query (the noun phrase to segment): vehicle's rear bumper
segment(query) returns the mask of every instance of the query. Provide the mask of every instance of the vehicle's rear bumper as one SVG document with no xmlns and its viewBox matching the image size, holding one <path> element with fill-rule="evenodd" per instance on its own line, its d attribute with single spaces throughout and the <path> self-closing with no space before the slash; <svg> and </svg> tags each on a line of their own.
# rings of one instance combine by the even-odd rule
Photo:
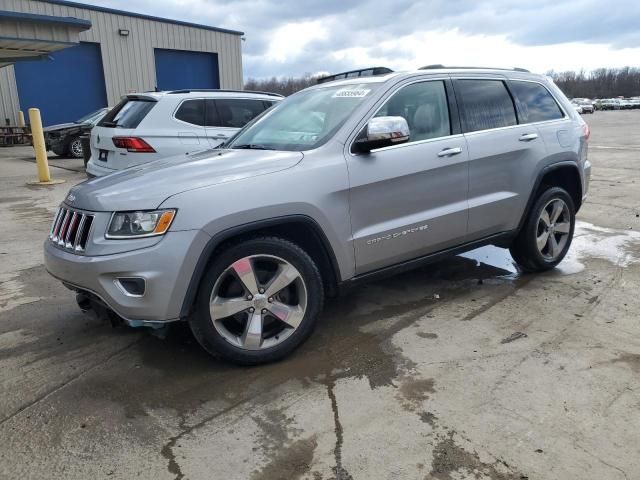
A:
<svg viewBox="0 0 640 480">
<path fill-rule="evenodd" d="M 93 176 L 103 176 L 119 171 L 117 170 L 108 168 L 104 166 L 98 164 L 94 161 L 92 156 L 87 163 L 86 168 L 87 173 Z"/>
</svg>

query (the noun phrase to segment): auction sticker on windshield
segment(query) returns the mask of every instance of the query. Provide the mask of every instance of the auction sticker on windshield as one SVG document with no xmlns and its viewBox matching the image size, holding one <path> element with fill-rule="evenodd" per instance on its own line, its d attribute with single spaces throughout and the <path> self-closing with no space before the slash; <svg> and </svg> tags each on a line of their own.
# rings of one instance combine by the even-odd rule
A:
<svg viewBox="0 0 640 480">
<path fill-rule="evenodd" d="M 334 98 L 361 98 L 366 96 L 371 90 L 369 89 L 343 89 L 336 91 L 333 95 Z"/>
</svg>

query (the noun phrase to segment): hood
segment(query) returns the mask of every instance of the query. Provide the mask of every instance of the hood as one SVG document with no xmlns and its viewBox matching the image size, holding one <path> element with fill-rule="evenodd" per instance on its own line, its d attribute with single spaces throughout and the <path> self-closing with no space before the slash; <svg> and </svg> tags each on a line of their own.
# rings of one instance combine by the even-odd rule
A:
<svg viewBox="0 0 640 480">
<path fill-rule="evenodd" d="M 43 128 L 44 133 L 48 132 L 62 130 L 75 127 L 80 127 L 85 124 L 71 123 L 62 123 L 64 124 L 59 124 L 53 125 Z"/>
<path fill-rule="evenodd" d="M 255 150 L 208 150 L 199 153 L 166 158 L 133 167 L 102 177 L 93 178 L 72 188 L 66 203 L 77 208 L 95 211 L 120 211 L 150 209 L 155 209 L 168 197 L 185 191 L 248 178 L 275 172 L 293 167 L 303 159 L 302 152 L 290 152 Z M 75 197 L 74 201 L 69 203 L 69 197 Z"/>
</svg>

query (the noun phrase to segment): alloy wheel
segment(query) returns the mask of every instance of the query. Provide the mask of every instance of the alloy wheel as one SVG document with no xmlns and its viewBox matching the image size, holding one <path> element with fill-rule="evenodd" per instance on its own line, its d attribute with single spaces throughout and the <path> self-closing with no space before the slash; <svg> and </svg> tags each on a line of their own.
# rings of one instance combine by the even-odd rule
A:
<svg viewBox="0 0 640 480">
<path fill-rule="evenodd" d="M 214 284 L 210 298 L 209 311 L 214 328 L 231 344 L 244 350 L 260 350 L 270 348 L 283 342 L 295 332 L 303 320 L 307 305 L 307 288 L 300 272 L 291 264 L 280 257 L 269 255 L 253 255 L 239 259 L 223 271 Z"/>
<path fill-rule="evenodd" d="M 71 153 L 75 158 L 79 158 L 83 156 L 83 152 L 81 140 L 77 139 L 73 141 L 72 141 L 70 145 L 70 149 Z"/>
<path fill-rule="evenodd" d="M 569 235 L 571 231 L 571 214 L 568 206 L 562 199 L 556 198 L 549 201 L 542 210 L 538 220 L 536 238 L 537 248 L 546 261 L 552 262 L 560 256 L 569 239 Z"/>
</svg>

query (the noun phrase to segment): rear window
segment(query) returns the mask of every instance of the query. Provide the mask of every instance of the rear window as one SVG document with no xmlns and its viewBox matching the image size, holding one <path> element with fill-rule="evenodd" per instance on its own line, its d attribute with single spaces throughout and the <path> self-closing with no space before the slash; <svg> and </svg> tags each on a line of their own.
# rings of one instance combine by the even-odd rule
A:
<svg viewBox="0 0 640 480">
<path fill-rule="evenodd" d="M 135 99 L 125 98 L 110 111 L 102 120 L 98 126 L 110 127 L 114 127 L 132 129 L 136 128 L 154 106 L 156 102 L 152 100 L 140 99 Z"/>
<path fill-rule="evenodd" d="M 513 101 L 503 81 L 497 80 L 457 80 L 456 85 L 456 93 L 462 105 L 462 116 L 466 131 L 470 132 L 516 125 L 517 119 Z"/>
<path fill-rule="evenodd" d="M 563 114 L 555 100 L 546 88 L 538 83 L 518 81 L 512 81 L 510 85 L 518 103 L 519 110 L 521 115 L 520 123 L 530 123 L 553 120 L 563 118 Z M 587 104 L 586 100 L 581 100 L 579 104 Z"/>
</svg>

